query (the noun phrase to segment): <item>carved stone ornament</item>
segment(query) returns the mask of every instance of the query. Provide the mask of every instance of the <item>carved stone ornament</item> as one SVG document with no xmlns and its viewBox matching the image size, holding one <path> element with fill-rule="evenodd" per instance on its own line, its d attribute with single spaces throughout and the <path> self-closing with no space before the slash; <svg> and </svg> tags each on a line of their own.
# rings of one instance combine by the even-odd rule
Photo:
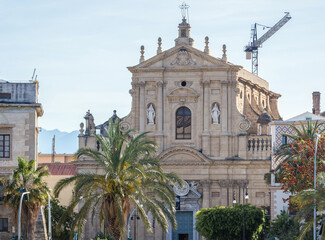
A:
<svg viewBox="0 0 325 240">
<path fill-rule="evenodd" d="M 123 132 L 125 132 L 130 129 L 130 124 L 128 122 L 122 121 L 120 124 L 120 130 Z"/>
<path fill-rule="evenodd" d="M 251 126 L 251 125 L 250 121 L 246 118 L 245 117 L 241 120 L 243 121 L 240 121 L 239 126 L 239 130 L 242 132 L 246 132 Z"/>
<path fill-rule="evenodd" d="M 190 188 L 189 184 L 185 181 L 184 180 L 184 185 L 182 188 L 179 184 L 175 184 L 177 185 L 173 187 L 175 194 L 179 196 L 186 196 L 189 192 Z"/>
<path fill-rule="evenodd" d="M 186 49 L 181 49 L 177 54 L 176 58 L 171 63 L 171 65 L 178 65 L 183 66 L 192 65 L 196 65 L 196 62 L 193 61 L 190 54 L 188 53 Z"/>
</svg>

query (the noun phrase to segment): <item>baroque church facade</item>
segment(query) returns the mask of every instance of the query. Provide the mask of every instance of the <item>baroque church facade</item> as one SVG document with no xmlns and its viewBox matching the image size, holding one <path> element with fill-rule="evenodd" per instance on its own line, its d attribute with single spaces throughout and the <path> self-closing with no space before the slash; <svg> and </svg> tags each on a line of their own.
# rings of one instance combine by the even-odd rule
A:
<svg viewBox="0 0 325 240">
<path fill-rule="evenodd" d="M 269 123 L 274 120 L 281 120 L 277 106 L 277 101 L 280 95 L 269 90 L 268 82 L 238 66 L 227 61 L 226 46 L 222 48 L 223 54 L 221 58 L 214 57 L 209 54 L 209 38 L 205 38 L 206 47 L 203 51 L 193 48 L 194 41 L 190 36 L 190 25 L 184 17 L 178 27 L 178 35 L 173 48 L 163 51 L 161 47 L 161 38 L 158 39 L 157 54 L 148 60 L 144 59 L 144 46 L 141 47 L 140 63 L 127 69 L 132 73 L 131 91 L 132 105 L 130 113 L 121 119 L 121 130 L 135 129 L 139 132 L 150 131 L 149 137 L 157 142 L 158 150 L 157 157 L 167 172 L 175 172 L 187 182 L 183 188 L 175 189 L 180 201 L 180 208 L 177 212 L 178 230 L 171 229 L 166 233 L 162 232 L 152 218 L 153 233 L 146 232 L 142 223 L 135 215 L 131 223 L 131 239 L 160 239 L 177 240 L 186 239 L 199 240 L 200 236 L 195 229 L 195 214 L 199 209 L 220 206 L 232 206 L 234 201 L 243 203 L 247 186 L 248 202 L 264 209 L 269 209 L 271 204 L 270 187 L 264 179 L 264 174 L 269 173 L 271 164 L 271 139 Z M 92 134 L 98 131 L 104 134 L 104 128 L 108 126 L 108 121 L 96 126 L 92 115 L 89 111 L 85 117 L 85 124 L 81 124 L 79 139 L 79 147 L 86 146 L 96 148 L 96 141 Z M 100 172 L 94 161 L 81 157 L 76 163 L 79 172 Z M 100 229 L 86 225 L 85 239 L 93 237 Z M 115 111 L 112 119 L 117 117 Z"/>
</svg>

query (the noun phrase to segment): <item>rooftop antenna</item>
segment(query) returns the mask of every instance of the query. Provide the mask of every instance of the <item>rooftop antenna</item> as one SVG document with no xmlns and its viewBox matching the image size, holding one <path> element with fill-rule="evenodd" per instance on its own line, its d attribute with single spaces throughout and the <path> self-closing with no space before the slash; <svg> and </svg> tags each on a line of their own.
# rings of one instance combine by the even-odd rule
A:
<svg viewBox="0 0 325 240">
<path fill-rule="evenodd" d="M 35 76 L 36 70 L 36 68 L 34 68 L 33 75 L 32 74 L 32 79 L 31 80 L 33 81 Z M 36 76 L 37 76 L 37 75 L 36 74 Z"/>
<path fill-rule="evenodd" d="M 187 5 L 184 1 L 179 7 L 181 9 L 182 19 L 187 19 L 189 24 L 189 15 L 188 8 L 191 6 Z"/>
</svg>

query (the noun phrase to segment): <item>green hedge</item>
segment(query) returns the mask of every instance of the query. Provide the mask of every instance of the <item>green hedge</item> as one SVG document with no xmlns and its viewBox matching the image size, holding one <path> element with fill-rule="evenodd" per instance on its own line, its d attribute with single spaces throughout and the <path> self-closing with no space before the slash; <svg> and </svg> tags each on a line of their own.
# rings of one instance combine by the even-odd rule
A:
<svg viewBox="0 0 325 240">
<path fill-rule="evenodd" d="M 243 239 L 243 204 L 237 204 L 233 207 L 222 207 L 218 206 L 214 208 L 202 209 L 196 213 L 196 229 L 200 235 L 204 237 L 208 240 L 238 240 Z M 246 240 L 250 240 L 257 239 L 261 232 L 263 228 L 264 220 L 265 222 L 263 211 L 256 207 L 249 204 L 245 204 L 245 236 Z"/>
</svg>

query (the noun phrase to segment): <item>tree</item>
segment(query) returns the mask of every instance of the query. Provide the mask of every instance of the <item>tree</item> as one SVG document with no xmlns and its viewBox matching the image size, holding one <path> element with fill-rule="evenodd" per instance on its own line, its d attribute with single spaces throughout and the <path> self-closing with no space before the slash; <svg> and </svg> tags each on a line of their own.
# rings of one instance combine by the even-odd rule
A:
<svg viewBox="0 0 325 240">
<path fill-rule="evenodd" d="M 73 224 L 75 220 L 76 216 L 76 213 L 73 213 L 72 216 L 67 216 L 67 218 L 65 218 L 65 222 L 62 224 L 60 228 L 57 228 L 53 229 L 52 235 L 52 239 L 55 240 L 71 240 L 70 236 L 71 230 L 73 233 Z M 59 219 L 60 219 L 62 215 L 66 212 L 67 208 L 59 204 L 59 200 L 57 199 L 51 199 L 51 222 L 52 226 L 58 226 Z M 48 210 L 46 206 L 45 210 L 46 226 L 48 226 Z"/>
<path fill-rule="evenodd" d="M 300 192 L 294 197 L 293 196 L 293 200 L 297 205 L 299 210 L 297 218 L 299 222 L 304 222 L 303 227 L 299 236 L 298 240 L 305 238 L 306 233 L 310 232 L 313 228 L 313 222 L 314 200 L 315 197 L 316 201 L 316 206 L 318 213 L 316 221 L 319 222 L 322 218 L 322 212 L 325 208 L 325 173 L 320 173 L 317 178 L 317 185 L 316 190 L 312 188 L 304 190 Z M 325 239 L 325 229 L 323 226 L 322 231 L 322 239 Z"/>
<path fill-rule="evenodd" d="M 281 134 L 289 138 L 287 143 L 281 145 L 276 159 L 280 162 L 276 171 L 276 174 L 280 176 L 280 183 L 282 183 L 282 190 L 285 192 L 296 193 L 312 186 L 313 182 L 313 169 L 315 146 L 315 139 L 314 134 L 324 132 L 324 123 L 321 123 L 308 121 L 305 125 L 300 121 L 300 128 L 295 127 L 294 125 L 290 125 L 295 132 L 293 135 Z M 325 143 L 324 134 L 322 134 L 318 144 L 317 155 L 317 172 L 325 171 L 325 165 L 321 160 L 325 155 Z M 291 202 L 290 197 L 284 200 L 289 202 L 289 206 L 291 210 L 295 208 L 295 205 Z"/>
<path fill-rule="evenodd" d="M 276 158 L 277 160 L 278 161 L 285 162 L 290 159 L 294 159 L 299 153 L 297 143 L 301 142 L 302 141 L 309 141 L 313 142 L 314 140 L 314 134 L 319 134 L 325 131 L 325 123 L 318 123 L 318 120 L 314 123 L 311 122 L 313 121 L 307 121 L 306 125 L 301 122 L 300 123 L 300 129 L 294 126 L 295 125 L 290 125 L 290 127 L 294 130 L 295 134 L 292 135 L 288 134 L 282 134 L 282 136 L 284 136 L 288 138 L 287 143 L 282 144 L 279 149 L 279 152 Z"/>
<path fill-rule="evenodd" d="M 290 216 L 287 211 L 281 211 L 281 212 L 271 223 L 271 225 L 269 235 L 271 237 L 276 237 L 280 240 L 296 240 L 299 234 L 299 225 L 294 216 Z"/>
<path fill-rule="evenodd" d="M 196 217 L 196 229 L 200 235 L 204 237 L 208 240 L 237 240 L 243 238 L 243 204 L 235 204 L 235 207 L 224 207 L 216 206 L 215 208 L 201 209 L 197 212 Z M 249 204 L 245 204 L 245 233 L 246 239 L 258 239 L 258 235 L 262 232 L 264 221 L 264 215 L 262 210 L 256 207 Z"/>
<path fill-rule="evenodd" d="M 151 231 L 151 226 L 147 214 L 149 210 L 156 220 L 164 230 L 168 229 L 168 219 L 174 228 L 176 226 L 175 211 L 175 195 L 170 184 L 183 184 L 183 182 L 175 173 L 164 173 L 158 161 L 155 157 L 156 153 L 156 143 L 146 137 L 147 133 L 143 133 L 133 136 L 130 135 L 135 130 L 130 130 L 124 133 L 120 132 L 120 123 L 118 118 L 114 124 L 113 120 L 109 122 L 109 129 L 106 130 L 108 137 L 104 137 L 100 135 L 94 135 L 99 144 L 100 151 L 88 148 L 82 148 L 77 151 L 76 157 L 85 156 L 89 157 L 98 163 L 103 170 L 103 174 L 84 173 L 62 180 L 55 186 L 54 193 L 56 197 L 64 187 L 74 182 L 74 194 L 66 213 L 62 217 L 59 223 L 60 225 L 65 217 L 72 212 L 75 207 L 80 203 L 83 205 L 77 215 L 75 226 L 80 236 L 88 215 L 91 213 L 93 218 L 97 212 L 99 215 L 99 219 L 101 226 L 103 222 L 106 229 L 105 233 L 113 235 L 116 240 L 123 238 L 124 231 L 127 217 L 130 212 L 131 204 L 137 207 L 138 211 L 147 230 Z"/>
<path fill-rule="evenodd" d="M 314 163 L 315 145 L 314 141 L 310 140 L 300 140 L 294 144 L 290 146 L 293 152 L 297 152 L 293 157 L 287 160 L 281 164 L 281 174 L 280 181 L 282 184 L 282 188 L 283 192 L 298 193 L 301 191 L 312 187 L 314 179 Z M 322 162 L 325 157 L 325 137 L 324 132 L 318 142 L 317 150 L 316 169 L 317 173 L 325 171 L 325 164 Z M 295 206 L 292 202 L 290 197 L 289 201 L 291 210 Z"/>
<path fill-rule="evenodd" d="M 22 206 L 22 218 L 21 222 L 22 228 L 22 235 L 24 235 L 25 239 L 34 239 L 35 231 L 35 226 L 40 206 L 46 204 L 48 190 L 47 184 L 43 181 L 43 177 L 49 175 L 44 166 L 36 168 L 36 161 L 34 160 L 27 161 L 26 159 L 18 157 L 18 167 L 13 171 L 13 175 L 11 179 L 2 178 L 1 181 L 3 185 L 4 204 L 9 206 L 13 210 L 14 216 L 17 220 L 20 200 L 22 194 L 20 190 L 26 190 L 31 193 L 28 195 L 27 200 L 24 200 Z"/>
</svg>

